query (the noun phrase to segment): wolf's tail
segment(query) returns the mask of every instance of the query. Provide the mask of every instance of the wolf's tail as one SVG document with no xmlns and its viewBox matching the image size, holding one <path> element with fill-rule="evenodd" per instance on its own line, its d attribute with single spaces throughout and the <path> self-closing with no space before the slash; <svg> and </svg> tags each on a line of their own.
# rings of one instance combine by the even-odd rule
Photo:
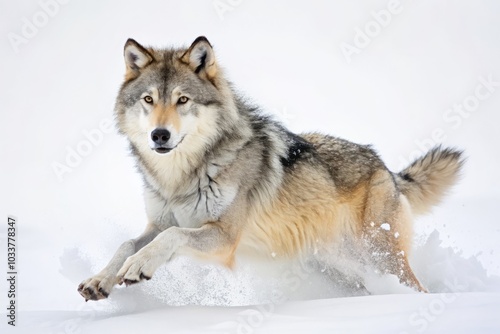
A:
<svg viewBox="0 0 500 334">
<path fill-rule="evenodd" d="M 458 150 L 437 146 L 431 150 L 424 156 L 416 160 L 412 164 L 396 175 L 396 182 L 400 190 L 407 198 L 410 204 L 413 213 L 417 215 L 427 213 L 432 207 L 440 202 L 448 190 L 458 179 L 464 163 L 463 152 Z"/>
</svg>

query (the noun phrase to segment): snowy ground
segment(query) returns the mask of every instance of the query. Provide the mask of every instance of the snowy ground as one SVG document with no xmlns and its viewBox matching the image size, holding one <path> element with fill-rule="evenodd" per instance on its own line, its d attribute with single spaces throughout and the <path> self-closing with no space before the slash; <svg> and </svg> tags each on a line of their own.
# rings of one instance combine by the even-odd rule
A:
<svg viewBox="0 0 500 334">
<path fill-rule="evenodd" d="M 0 268 L 7 268 L 7 216 L 17 217 L 17 327 L 8 326 L 5 314 L 0 322 L 0 333 L 130 333 L 145 330 L 154 333 L 371 333 L 500 333 L 500 229 L 497 209 L 500 202 L 499 154 L 500 62 L 500 5 L 494 1 L 378 1 L 201 1 L 116 1 L 99 2 L 67 1 L 66 5 L 50 0 L 14 2 L 1 0 L 0 24 L 2 59 L 0 63 L 0 220 Z M 199 35 L 206 35 L 215 47 L 219 59 L 238 88 L 296 132 L 318 130 L 359 142 L 373 144 L 393 171 L 437 142 L 465 149 L 468 159 L 463 179 L 439 208 L 416 221 L 415 249 L 410 259 L 417 275 L 432 293 L 420 295 L 398 285 L 393 278 L 366 273 L 369 297 L 338 285 L 319 271 L 293 266 L 258 264 L 242 259 L 234 273 L 182 257 L 161 268 L 153 280 L 138 286 L 116 289 L 108 301 L 85 303 L 75 290 L 79 282 L 101 268 L 121 242 L 140 233 L 145 222 L 140 180 L 127 153 L 126 141 L 101 123 L 111 119 L 115 95 L 123 75 L 122 46 L 128 37 L 153 45 L 188 44 Z M 88 132 L 103 134 L 79 160 L 72 160 L 71 172 L 58 176 L 53 163 L 67 164 L 68 155 L 86 145 Z M 9 301 L 7 280 L 0 280 L 0 307 L 4 313 Z M 368 30 L 368 37 L 363 40 L 359 32 Z"/>
</svg>

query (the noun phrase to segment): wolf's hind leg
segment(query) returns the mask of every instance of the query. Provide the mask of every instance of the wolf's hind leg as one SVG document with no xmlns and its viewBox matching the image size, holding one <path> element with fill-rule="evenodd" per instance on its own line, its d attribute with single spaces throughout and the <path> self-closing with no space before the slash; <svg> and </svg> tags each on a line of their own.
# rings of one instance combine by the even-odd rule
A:
<svg viewBox="0 0 500 334">
<path fill-rule="evenodd" d="M 108 297 L 114 285 L 120 283 L 116 275 L 127 258 L 137 252 L 155 238 L 160 232 L 154 225 L 148 224 L 146 230 L 137 238 L 125 242 L 120 246 L 107 266 L 96 275 L 83 281 L 78 287 L 78 291 L 86 300 L 97 300 L 104 299 Z"/>
<path fill-rule="evenodd" d="M 369 185 L 364 214 L 363 237 L 371 260 L 382 273 L 386 273 L 393 274 L 398 277 L 400 282 L 421 292 L 427 292 L 415 275 L 409 264 L 408 255 L 410 248 L 412 236 L 409 204 L 404 196 L 398 193 L 391 176 L 387 171 L 379 171 L 373 175 Z"/>
</svg>

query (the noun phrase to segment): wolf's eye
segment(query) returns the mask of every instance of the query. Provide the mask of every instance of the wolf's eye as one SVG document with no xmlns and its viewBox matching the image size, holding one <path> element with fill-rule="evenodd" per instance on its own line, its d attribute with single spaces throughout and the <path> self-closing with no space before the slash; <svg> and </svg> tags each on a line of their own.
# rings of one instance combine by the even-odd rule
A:
<svg viewBox="0 0 500 334">
<path fill-rule="evenodd" d="M 143 98 L 146 103 L 151 104 L 153 103 L 153 98 L 150 96 L 148 95 Z"/>
<path fill-rule="evenodd" d="M 185 96 L 181 96 L 178 100 L 178 104 L 185 104 L 189 99 Z"/>
</svg>

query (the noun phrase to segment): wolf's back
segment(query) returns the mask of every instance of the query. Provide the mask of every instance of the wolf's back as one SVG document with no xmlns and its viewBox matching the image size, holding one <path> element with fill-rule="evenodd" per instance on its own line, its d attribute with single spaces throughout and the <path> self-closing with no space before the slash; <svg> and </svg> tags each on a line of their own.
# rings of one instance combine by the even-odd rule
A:
<svg viewBox="0 0 500 334">
<path fill-rule="evenodd" d="M 424 156 L 416 160 L 409 166 L 397 174 L 396 181 L 401 191 L 407 198 L 411 206 L 413 213 L 417 215 L 426 213 L 435 205 L 440 202 L 448 190 L 458 179 L 464 162 L 462 151 L 439 146 L 434 148 Z"/>
</svg>

